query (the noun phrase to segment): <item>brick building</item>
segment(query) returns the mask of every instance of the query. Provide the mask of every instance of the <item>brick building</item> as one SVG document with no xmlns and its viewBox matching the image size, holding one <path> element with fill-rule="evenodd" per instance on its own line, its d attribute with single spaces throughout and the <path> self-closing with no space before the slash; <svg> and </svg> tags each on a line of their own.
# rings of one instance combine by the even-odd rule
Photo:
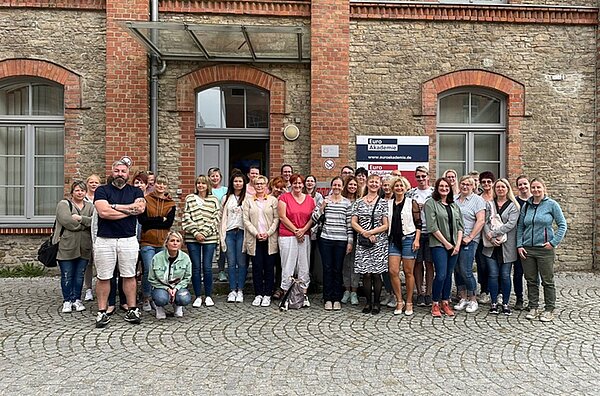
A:
<svg viewBox="0 0 600 396">
<path fill-rule="evenodd" d="M 463 171 L 491 169 L 512 180 L 521 173 L 543 177 L 549 184 L 549 194 L 561 203 L 570 227 L 567 238 L 558 251 L 558 265 L 564 269 L 592 269 L 599 250 L 595 235 L 600 226 L 595 180 L 597 176 L 598 4 L 590 0 L 392 2 L 388 1 L 292 0 L 73 0 L 0 0 L 0 266 L 30 261 L 52 222 L 55 206 L 72 180 L 96 173 L 104 175 L 112 162 L 125 154 L 133 157 L 136 169 L 153 169 L 170 177 L 173 194 L 180 199 L 192 190 L 195 176 L 213 164 L 225 170 L 257 162 L 268 175 L 277 174 L 282 163 L 292 163 L 299 172 L 315 174 L 322 181 L 339 172 L 342 165 L 356 161 L 356 135 L 429 136 L 430 167 L 435 175 L 449 167 Z M 321 145 L 340 145 L 334 170 L 324 169 Z M 282 133 L 287 125 L 298 126 L 299 137 L 288 141 Z"/>
</svg>

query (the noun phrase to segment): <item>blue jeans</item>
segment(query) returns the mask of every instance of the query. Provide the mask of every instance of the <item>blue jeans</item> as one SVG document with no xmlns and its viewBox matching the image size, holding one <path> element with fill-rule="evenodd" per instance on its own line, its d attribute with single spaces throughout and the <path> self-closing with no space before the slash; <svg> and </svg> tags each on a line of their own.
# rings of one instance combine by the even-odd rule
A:
<svg viewBox="0 0 600 396">
<path fill-rule="evenodd" d="M 159 253 L 160 251 L 164 250 L 164 247 L 142 246 L 140 249 L 140 253 L 142 260 L 143 265 L 142 286 L 142 291 L 143 297 L 148 298 L 150 297 L 152 291 L 152 287 L 148 280 L 148 277 L 151 266 L 152 260 L 155 254 Z"/>
<path fill-rule="evenodd" d="M 58 260 L 59 265 L 61 272 L 61 286 L 64 302 L 74 302 L 81 299 L 81 295 L 85 271 L 89 260 L 80 258 L 69 260 Z"/>
<path fill-rule="evenodd" d="M 319 238 L 318 243 L 323 269 L 323 298 L 325 302 L 330 301 L 341 301 L 343 293 L 343 266 L 347 243 L 346 241 L 337 241 Z"/>
<path fill-rule="evenodd" d="M 500 282 L 503 300 L 503 304 L 505 305 L 509 303 L 511 288 L 511 268 L 513 263 L 504 263 L 500 265 L 494 258 L 486 257 L 484 256 L 486 260 L 486 264 L 488 272 L 489 281 L 488 282 L 491 300 L 492 304 L 496 302 L 498 294 L 498 281 L 500 276 Z"/>
<path fill-rule="evenodd" d="M 151 293 L 154 302 L 156 306 L 164 307 L 169 304 L 169 294 L 167 290 L 163 289 L 154 288 Z M 192 297 L 188 289 L 184 288 L 176 292 L 175 299 L 175 305 L 182 306 L 190 305 Z"/>
<path fill-rule="evenodd" d="M 456 277 L 457 290 L 460 292 L 466 289 L 468 297 L 476 295 L 477 287 L 477 282 L 473 274 L 473 264 L 478 244 L 476 241 L 472 241 L 467 244 L 461 246 L 458 256 L 458 269 Z"/>
<path fill-rule="evenodd" d="M 247 272 L 247 265 L 246 254 L 242 252 L 244 236 L 244 230 L 240 229 L 226 231 L 226 238 L 225 238 L 227 249 L 226 253 L 228 265 L 228 274 L 230 290 L 234 291 L 237 290 L 243 290 L 245 284 Z"/>
<path fill-rule="evenodd" d="M 255 295 L 260 296 L 270 296 L 273 294 L 274 278 L 275 265 L 276 257 L 280 257 L 277 253 L 270 255 L 268 253 L 268 241 L 257 241 L 255 255 L 252 260 L 252 270 Z"/>
<path fill-rule="evenodd" d="M 212 296 L 213 277 L 212 279 L 212 262 L 215 250 L 216 250 L 216 243 L 202 244 L 195 242 L 187 242 L 188 251 L 192 264 L 192 282 L 195 296 L 199 297 L 201 293 L 202 280 L 204 280 L 205 296 Z"/>
<path fill-rule="evenodd" d="M 523 301 L 523 295 L 524 291 L 523 284 L 524 275 L 523 268 L 520 258 L 519 257 L 515 263 L 514 262 L 513 279 L 514 290 L 516 297 L 517 301 Z"/>
<path fill-rule="evenodd" d="M 432 300 L 435 302 L 439 302 L 442 300 L 446 301 L 450 299 L 450 295 L 452 284 L 452 274 L 458 258 L 458 255 L 451 256 L 452 250 L 447 250 L 443 247 L 431 247 L 433 261 L 435 269 L 435 275 L 432 287 Z"/>
</svg>

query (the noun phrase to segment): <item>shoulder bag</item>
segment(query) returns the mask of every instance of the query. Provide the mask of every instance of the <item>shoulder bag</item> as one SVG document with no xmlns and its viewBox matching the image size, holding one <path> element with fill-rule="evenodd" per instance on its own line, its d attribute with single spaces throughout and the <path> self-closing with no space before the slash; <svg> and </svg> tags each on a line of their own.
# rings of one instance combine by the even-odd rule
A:
<svg viewBox="0 0 600 396">
<path fill-rule="evenodd" d="M 500 214 L 497 213 L 496 207 L 496 203 L 497 202 L 493 201 L 489 204 L 491 209 L 489 222 L 490 224 L 490 228 L 493 232 L 497 230 L 504 224 L 501 218 Z M 501 235 L 493 238 L 499 245 L 507 241 L 507 237 L 506 233 Z M 483 234 L 483 241 L 484 247 L 497 247 Z"/>
<path fill-rule="evenodd" d="M 360 234 L 358 234 L 357 239 L 357 244 L 365 248 L 370 248 L 374 246 L 375 244 L 368 238 Z M 380 197 L 378 197 L 371 214 L 370 229 L 374 229 L 374 213 L 380 199 Z"/>
<path fill-rule="evenodd" d="M 53 231 L 48 240 L 44 241 L 38 250 L 37 255 L 37 260 L 41 262 L 44 266 L 49 267 L 57 267 L 57 256 L 59 247 L 60 239 L 64 232 L 65 228 L 63 226 L 59 234 L 59 238 L 56 244 L 52 243 L 57 221 L 56 222 L 56 218 L 53 227 Z M 67 200 L 71 212 L 72 212 L 73 206 L 70 200 Z"/>
</svg>

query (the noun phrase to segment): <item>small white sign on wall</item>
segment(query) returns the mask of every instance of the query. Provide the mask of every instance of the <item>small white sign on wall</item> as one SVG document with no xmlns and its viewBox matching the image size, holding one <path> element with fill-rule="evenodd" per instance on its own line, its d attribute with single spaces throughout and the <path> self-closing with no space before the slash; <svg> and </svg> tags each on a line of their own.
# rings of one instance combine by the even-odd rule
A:
<svg viewBox="0 0 600 396">
<path fill-rule="evenodd" d="M 321 145 L 321 157 L 324 158 L 339 158 L 339 145 Z"/>
</svg>

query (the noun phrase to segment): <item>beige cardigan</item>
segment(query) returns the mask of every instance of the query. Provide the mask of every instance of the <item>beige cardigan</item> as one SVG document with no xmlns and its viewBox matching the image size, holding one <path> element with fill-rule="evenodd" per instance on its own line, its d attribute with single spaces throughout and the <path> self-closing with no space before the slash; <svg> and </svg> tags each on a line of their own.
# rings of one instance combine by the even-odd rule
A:
<svg viewBox="0 0 600 396">
<path fill-rule="evenodd" d="M 255 257 L 256 249 L 256 236 L 258 233 L 258 221 L 260 213 L 255 197 L 250 197 L 243 202 L 244 237 L 243 252 Z M 265 221 L 268 227 L 267 232 L 269 236 L 268 241 L 268 254 L 274 254 L 278 252 L 278 232 L 279 220 L 277 208 L 278 204 L 278 200 L 272 196 L 267 196 L 264 211 Z"/>
</svg>

